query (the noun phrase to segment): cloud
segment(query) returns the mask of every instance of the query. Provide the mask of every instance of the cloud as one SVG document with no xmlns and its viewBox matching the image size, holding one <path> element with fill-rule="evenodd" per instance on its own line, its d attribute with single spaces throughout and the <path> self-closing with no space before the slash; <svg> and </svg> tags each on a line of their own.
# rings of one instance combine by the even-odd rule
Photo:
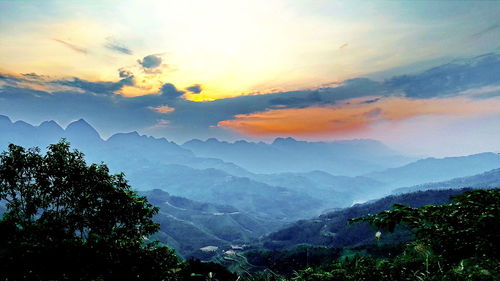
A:
<svg viewBox="0 0 500 281">
<path fill-rule="evenodd" d="M 169 83 L 164 83 L 160 89 L 160 95 L 166 99 L 172 100 L 180 97 L 185 93 L 181 91 L 178 91 L 174 84 Z"/>
<path fill-rule="evenodd" d="M 500 30 L 500 23 L 496 23 L 494 24 L 489 26 L 483 29 L 478 32 L 471 35 L 470 37 L 474 39 L 476 39 L 485 35 L 489 33 L 494 32 Z"/>
<path fill-rule="evenodd" d="M 149 56 L 145 56 L 142 60 L 138 60 L 138 63 L 142 66 L 147 69 L 155 68 L 161 65 L 162 61 L 162 59 L 160 56 L 156 55 L 147 55 Z"/>
<path fill-rule="evenodd" d="M 449 63 L 432 68 L 417 74 L 396 76 L 389 79 L 384 83 L 385 87 L 393 91 L 403 91 L 408 97 L 425 98 L 454 95 L 465 90 L 491 85 L 500 85 L 498 77 L 498 73 L 500 73 L 500 53 L 489 53 L 470 58 L 455 60 Z"/>
<path fill-rule="evenodd" d="M 278 97 L 270 100 L 270 103 L 275 106 L 280 107 L 284 107 L 301 105 L 309 105 L 317 103 L 321 103 L 323 101 L 322 97 L 319 92 L 315 91 L 316 92 L 311 92 L 306 95 L 301 96 L 297 97 Z"/>
<path fill-rule="evenodd" d="M 106 43 L 104 45 L 106 48 L 112 51 L 117 52 L 122 54 L 131 55 L 133 54 L 133 51 L 122 44 L 118 42 L 112 38 L 109 37 L 106 39 Z"/>
<path fill-rule="evenodd" d="M 236 115 L 235 119 L 218 122 L 218 126 L 246 135 L 263 137 L 294 136 L 298 137 L 311 136 L 329 138 L 366 129 L 377 122 L 396 122 L 420 116 L 429 115 L 474 116 L 481 116 L 491 114 L 500 114 L 500 99 L 476 100 L 461 97 L 437 99 L 412 99 L 400 97 L 389 97 L 370 103 L 365 103 L 363 99 L 356 99 L 348 100 L 334 106 L 281 109 L 273 109 L 257 113 Z"/>
<path fill-rule="evenodd" d="M 122 78 L 129 78 L 134 76 L 132 72 L 126 69 L 122 68 L 118 70 L 119 72 L 119 77 Z"/>
<path fill-rule="evenodd" d="M 131 72 L 126 70 L 120 69 L 119 72 L 120 80 L 116 82 L 111 82 L 107 81 L 103 82 L 97 82 L 84 80 L 76 77 L 68 80 L 56 80 L 51 83 L 55 84 L 69 86 L 83 90 L 87 92 L 99 94 L 105 94 L 112 95 L 123 87 L 126 86 L 130 86 L 134 85 L 134 76 Z"/>
<path fill-rule="evenodd" d="M 84 54 L 88 54 L 88 53 L 87 49 L 79 47 L 71 43 L 58 39 L 55 39 L 55 38 L 51 40 L 53 40 L 60 43 L 65 46 L 77 52 Z"/>
<path fill-rule="evenodd" d="M 152 107 L 148 107 L 148 108 L 161 114 L 167 114 L 171 113 L 175 111 L 175 108 L 170 107 L 166 105 L 161 105 L 163 106 Z"/>
<path fill-rule="evenodd" d="M 47 76 L 43 76 L 32 73 L 28 73 L 24 74 L 16 75 L 11 74 L 7 75 L 8 74 L 0 75 L 0 87 L 9 87 L 13 89 L 18 89 L 16 88 L 24 89 L 22 88 L 30 89 L 35 91 L 51 93 L 65 91 L 73 91 L 77 93 L 85 92 L 82 89 L 68 85 L 61 84 Z"/>
<path fill-rule="evenodd" d="M 192 93 L 198 94 L 202 92 L 202 88 L 200 84 L 196 84 L 191 86 L 190 86 L 186 88 L 186 90 Z"/>
<path fill-rule="evenodd" d="M 500 96 L 500 84 L 498 85 L 490 85 L 482 87 L 468 89 L 457 93 L 456 95 L 461 96 L 469 96 L 479 98 L 487 98 L 489 97 Z"/>
<path fill-rule="evenodd" d="M 161 113 L 167 114 L 170 126 L 150 132 L 155 135 L 183 141 L 191 138 L 226 137 L 236 137 L 240 134 L 258 138 L 278 134 L 286 135 L 286 124 L 290 133 L 305 137 L 333 133 L 359 132 L 381 122 L 393 123 L 398 120 L 406 120 L 427 114 L 447 114 L 456 118 L 459 114 L 436 109 L 432 112 L 430 104 L 435 104 L 437 100 L 465 98 L 467 102 L 441 103 L 441 107 L 469 108 L 475 101 L 487 100 L 497 105 L 500 83 L 494 78 L 500 63 L 493 54 L 444 65 L 421 73 L 406 76 L 401 83 L 394 83 L 393 78 L 386 81 L 375 81 L 365 78 L 350 79 L 325 88 L 226 98 L 208 102 L 193 102 L 182 98 L 189 90 L 180 90 L 170 83 L 165 83 L 146 95 L 130 97 L 116 93 L 127 87 L 137 87 L 134 74 L 126 68 L 118 69 L 119 81 L 91 81 L 80 78 L 63 79 L 30 74 L 24 75 L 0 74 L 0 113 L 11 117 L 32 122 L 54 119 L 62 124 L 71 120 L 85 118 L 105 134 L 122 131 L 145 130 L 155 125 Z M 449 74 L 451 81 L 460 81 L 459 89 L 444 79 Z M 408 115 L 396 116 L 394 110 L 399 109 L 409 111 Z M 467 74 L 460 78 L 459 69 Z M 487 73 L 488 65 L 492 73 Z M 422 105 L 416 101 L 426 101 Z M 485 114 L 492 111 L 488 109 Z"/>
<path fill-rule="evenodd" d="M 372 119 L 377 118 L 382 115 L 383 111 L 381 108 L 374 108 L 365 113 L 364 116 L 365 117 L 368 119 Z"/>
</svg>

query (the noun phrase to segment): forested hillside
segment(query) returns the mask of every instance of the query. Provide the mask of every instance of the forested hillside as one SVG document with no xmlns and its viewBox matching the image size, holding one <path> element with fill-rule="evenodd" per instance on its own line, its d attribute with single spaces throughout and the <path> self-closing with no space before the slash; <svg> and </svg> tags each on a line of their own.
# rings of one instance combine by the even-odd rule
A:
<svg viewBox="0 0 500 281">
<path fill-rule="evenodd" d="M 413 207 L 420 207 L 426 205 L 437 205 L 449 202 L 451 196 L 460 194 L 469 189 L 449 189 L 445 190 L 433 190 L 416 192 L 390 196 L 367 203 L 357 205 L 337 211 L 327 213 L 313 219 L 298 221 L 280 230 L 267 235 L 262 239 L 263 247 L 272 250 L 293 247 L 300 244 L 307 244 L 340 248 L 345 247 L 349 247 L 369 241 L 373 241 L 373 236 L 376 230 L 367 224 L 362 224 L 350 225 L 349 220 L 355 218 L 377 213 L 389 209 L 395 204 L 401 204 Z"/>
</svg>

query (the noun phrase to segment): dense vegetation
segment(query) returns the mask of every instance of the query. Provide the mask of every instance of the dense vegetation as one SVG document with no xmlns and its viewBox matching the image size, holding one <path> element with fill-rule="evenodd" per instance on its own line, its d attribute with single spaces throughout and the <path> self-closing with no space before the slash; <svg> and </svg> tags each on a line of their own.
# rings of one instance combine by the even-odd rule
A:
<svg viewBox="0 0 500 281">
<path fill-rule="evenodd" d="M 159 211 L 145 198 L 131 190 L 123 174 L 112 175 L 106 165 L 87 165 L 81 152 L 70 150 L 69 144 L 64 141 L 48 147 L 46 154 L 41 154 L 39 149 L 27 149 L 14 145 L 0 155 L 0 205 L 4 213 L 0 221 L 0 280 L 241 280 L 498 280 L 500 276 L 499 252 L 500 236 L 500 189 L 471 190 L 453 198 L 452 202 L 443 204 L 442 198 L 425 205 L 416 202 L 414 207 L 397 204 L 390 210 L 353 219 L 351 227 L 367 232 L 372 238 L 343 248 L 305 244 L 292 247 L 275 247 L 265 250 L 249 250 L 245 256 L 234 252 L 219 260 L 221 264 L 201 262 L 197 260 L 180 261 L 173 250 L 149 239 L 160 228 L 152 219 Z M 350 208 L 321 216 L 331 222 L 335 214 L 345 214 L 339 218 L 343 220 L 361 215 L 359 208 Z M 225 261 L 236 261 L 249 267 L 244 270 L 230 268 L 238 273 L 231 273 L 222 265 Z M 335 234 L 332 230 L 321 227 L 320 233 Z M 383 231 L 375 233 L 376 229 L 367 228 L 367 223 Z M 435 194 L 445 194 L 445 190 Z"/>
<path fill-rule="evenodd" d="M 500 189 L 469 191 L 455 198 L 453 203 L 438 205 L 428 205 L 418 208 L 413 208 L 402 205 L 395 205 L 393 210 L 384 211 L 376 215 L 371 215 L 352 220 L 352 222 L 366 221 L 382 229 L 394 231 L 397 225 L 405 225 L 414 231 L 415 240 L 404 244 L 402 253 L 394 257 L 356 256 L 314 268 L 310 267 L 300 271 L 291 280 L 471 280 L 498 280 L 500 276 L 499 250 L 500 244 Z M 381 240 L 382 236 L 376 235 Z"/>
<path fill-rule="evenodd" d="M 145 238 L 158 230 L 159 226 L 150 219 L 158 210 L 129 188 L 123 174 L 111 175 L 105 165 L 87 165 L 81 152 L 69 150 L 69 143 L 62 142 L 49 146 L 47 155 L 41 155 L 39 149 L 27 149 L 11 144 L 9 150 L 0 155 L 0 198 L 6 205 L 6 210 L 0 223 L 0 278 L 4 280 L 106 280 L 112 278 L 142 280 L 170 280 L 173 275 L 171 270 L 178 267 L 178 260 L 171 250 L 166 247 L 144 242 Z"/>
<path fill-rule="evenodd" d="M 426 205 L 437 205 L 450 202 L 450 197 L 456 195 L 460 194 L 469 189 L 448 189 L 444 190 L 432 190 L 387 196 L 380 199 L 346 208 L 326 213 L 315 218 L 298 221 L 268 235 L 262 239 L 264 249 L 277 250 L 291 248 L 301 244 L 342 248 L 355 246 L 359 244 L 374 243 L 373 235 L 377 230 L 366 222 L 349 225 L 348 222 L 351 219 L 377 213 L 389 209 L 395 204 L 402 204 L 414 207 L 420 207 Z M 397 239 L 402 240 L 407 239 L 409 233 L 400 227 L 399 231 L 391 235 L 393 241 Z M 389 236 L 384 233 L 384 238 Z"/>
</svg>

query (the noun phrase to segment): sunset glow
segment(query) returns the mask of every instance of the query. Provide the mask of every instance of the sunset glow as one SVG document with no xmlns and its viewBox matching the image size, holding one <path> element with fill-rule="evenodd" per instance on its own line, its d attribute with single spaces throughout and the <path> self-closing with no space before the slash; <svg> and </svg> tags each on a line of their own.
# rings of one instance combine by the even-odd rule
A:
<svg viewBox="0 0 500 281">
<path fill-rule="evenodd" d="M 388 98 L 366 103 L 369 99 L 348 100 L 338 106 L 320 107 L 312 107 L 296 109 L 275 109 L 257 113 L 242 115 L 236 115 L 234 120 L 219 121 L 219 126 L 233 130 L 243 134 L 265 137 L 278 137 L 282 136 L 309 137 L 326 140 L 349 133 L 361 131 L 380 121 L 389 122 L 396 122 L 424 115 L 476 116 L 494 114 L 500 114 L 500 100 L 472 100 L 465 98 L 420 100 L 400 98 Z"/>
<path fill-rule="evenodd" d="M 9 17 L 32 17 L 36 22 L 28 20 L 16 23 L 16 31 L 0 43 L 1 67 L 17 73 L 39 73 L 57 78 L 76 77 L 93 81 L 118 80 L 118 68 L 133 72 L 136 82 L 116 92 L 129 97 L 155 93 L 166 82 L 172 83 L 181 89 L 196 83 L 203 85 L 203 91 L 197 94 L 189 93 L 184 98 L 195 101 L 204 101 L 247 94 L 258 94 L 318 87 L 333 82 L 422 60 L 435 58 L 461 39 L 453 36 L 446 42 L 419 47 L 419 52 L 407 52 L 409 46 L 415 45 L 430 29 L 454 34 L 452 25 L 430 22 L 424 25 L 416 25 L 424 16 L 418 10 L 403 23 L 390 9 L 407 9 L 396 2 L 379 5 L 364 2 L 360 5 L 354 1 L 317 1 L 311 2 L 291 1 L 173 1 L 149 0 L 145 1 L 88 1 L 83 3 L 69 2 L 54 2 L 47 6 L 52 10 L 44 13 L 36 2 L 24 1 L 15 6 L 6 1 L 0 4 L 4 11 L 11 11 L 2 20 L 1 34 L 11 31 Z M 149 55 L 157 55 L 163 62 L 149 69 L 136 62 Z M 484 50 L 496 44 L 495 39 L 481 44 Z M 474 19 L 473 12 L 462 20 L 467 21 Z M 458 55 L 466 50 L 453 49 Z"/>
<path fill-rule="evenodd" d="M 371 138 L 397 145 L 445 131 L 449 137 L 459 139 L 465 123 L 472 129 L 482 128 L 487 120 L 500 118 L 498 110 L 500 88 L 496 74 L 500 68 L 500 28 L 498 22 L 500 7 L 495 1 L 396 1 L 213 0 L 193 0 L 91 1 L 31 1 L 0 1 L 0 114 L 35 123 L 53 119 L 63 125 L 84 118 L 94 122 L 105 138 L 122 131 L 137 131 L 182 142 L 195 138 L 204 139 L 215 137 L 232 141 L 242 139 L 268 141 L 277 136 L 327 140 L 346 138 Z M 484 136 L 493 143 L 499 132 L 485 128 L 470 137 Z M 429 149 L 435 152 L 443 148 Z"/>
</svg>

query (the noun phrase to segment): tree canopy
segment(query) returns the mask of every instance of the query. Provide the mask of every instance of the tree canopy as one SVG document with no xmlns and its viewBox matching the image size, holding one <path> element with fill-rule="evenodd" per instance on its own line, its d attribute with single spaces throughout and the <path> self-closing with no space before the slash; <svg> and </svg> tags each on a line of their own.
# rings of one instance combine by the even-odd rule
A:
<svg viewBox="0 0 500 281">
<path fill-rule="evenodd" d="M 352 222 L 366 221 L 382 230 L 391 231 L 397 231 L 397 225 L 404 225 L 410 228 L 415 234 L 415 240 L 400 246 L 405 250 L 395 257 L 377 257 L 362 255 L 344 259 L 322 267 L 309 268 L 299 271 L 292 280 L 301 281 L 326 280 L 330 281 L 341 280 L 439 280 L 462 281 L 477 280 L 499 280 L 500 276 L 499 250 L 500 232 L 500 189 L 468 191 L 461 195 L 454 197 L 452 203 L 439 205 L 428 205 L 418 208 L 395 204 L 392 209 L 352 220 Z M 386 234 L 377 232 L 373 239 L 379 240 L 376 245 L 384 250 L 387 246 L 383 240 Z"/>
<path fill-rule="evenodd" d="M 148 243 L 148 237 L 160 228 L 151 218 L 159 211 L 130 188 L 123 174 L 111 174 L 107 166 L 103 164 L 87 165 L 81 152 L 71 151 L 69 143 L 64 140 L 56 144 L 50 145 L 46 153 L 42 154 L 38 148 L 26 149 L 20 146 L 12 145 L 0 155 L 0 205 L 6 210 L 0 222 L 0 277 L 5 280 L 107 280 L 111 279 L 132 280 L 170 280 L 179 263 L 173 251 L 156 243 Z"/>
<path fill-rule="evenodd" d="M 429 246 L 436 252 L 451 261 L 455 261 L 469 257 L 489 257 L 500 258 L 500 188 L 491 190 L 482 190 L 468 191 L 461 195 L 452 198 L 453 203 L 438 205 L 427 205 L 420 208 L 413 208 L 395 203 L 392 210 L 384 211 L 376 215 L 370 215 L 352 221 L 367 221 L 371 224 L 384 230 L 393 231 L 396 225 L 403 224 L 414 230 L 417 240 Z"/>
</svg>

